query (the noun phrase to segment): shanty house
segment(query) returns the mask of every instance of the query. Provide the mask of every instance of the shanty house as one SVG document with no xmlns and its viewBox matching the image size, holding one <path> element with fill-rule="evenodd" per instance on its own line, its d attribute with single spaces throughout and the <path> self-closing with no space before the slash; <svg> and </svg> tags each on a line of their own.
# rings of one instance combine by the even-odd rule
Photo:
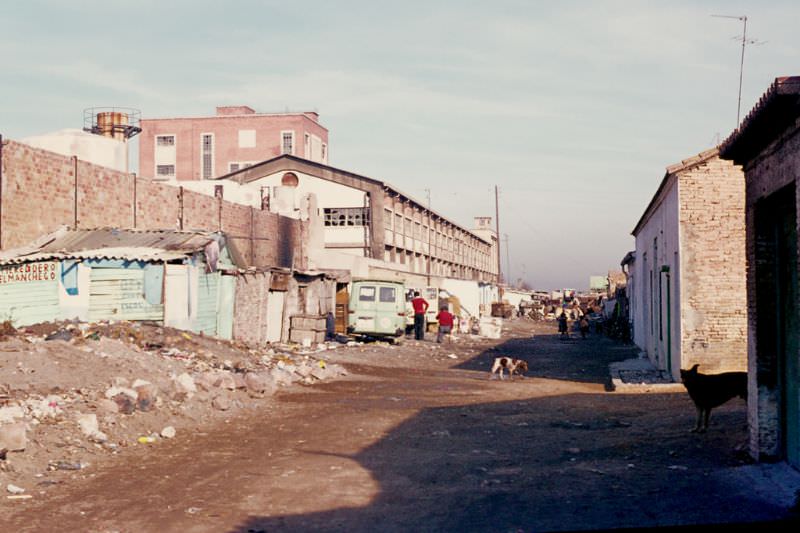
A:
<svg viewBox="0 0 800 533">
<path fill-rule="evenodd" d="M 0 316 L 18 326 L 61 319 L 77 319 L 83 321 L 118 320 L 148 320 L 224 338 L 232 338 L 236 274 L 244 263 L 235 247 L 222 233 L 178 231 L 143 231 L 107 228 L 90 230 L 63 228 L 41 238 L 29 246 L 0 253 Z"/>
<path fill-rule="evenodd" d="M 800 467 L 800 293 L 798 289 L 798 222 L 797 211 L 800 174 L 800 77 L 785 77 L 776 79 L 741 125 L 721 146 L 721 156 L 744 167 L 746 191 L 747 292 L 748 296 L 747 333 L 749 343 L 748 358 L 748 417 L 750 432 L 750 451 L 754 458 L 766 460 L 784 460 L 796 467 Z"/>
<path fill-rule="evenodd" d="M 712 373 L 745 369 L 747 345 L 745 336 L 746 322 L 744 204 L 744 183 L 741 169 L 719 157 L 717 149 L 712 149 L 668 167 L 659 187 L 633 231 L 636 247 L 628 274 L 634 280 L 629 295 L 633 319 L 634 341 L 657 367 L 677 380 L 680 370 L 699 363 L 701 372 Z"/>
</svg>

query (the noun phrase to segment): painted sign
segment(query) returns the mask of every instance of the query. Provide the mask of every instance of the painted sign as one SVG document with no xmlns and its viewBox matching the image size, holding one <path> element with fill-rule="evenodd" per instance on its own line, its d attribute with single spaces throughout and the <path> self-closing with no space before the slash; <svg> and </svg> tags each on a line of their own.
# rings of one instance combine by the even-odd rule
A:
<svg viewBox="0 0 800 533">
<path fill-rule="evenodd" d="M 17 283 L 23 283 L 49 281 L 54 281 L 56 277 L 57 262 L 42 262 L 40 263 L 30 263 L 0 268 L 0 284 Z"/>
</svg>

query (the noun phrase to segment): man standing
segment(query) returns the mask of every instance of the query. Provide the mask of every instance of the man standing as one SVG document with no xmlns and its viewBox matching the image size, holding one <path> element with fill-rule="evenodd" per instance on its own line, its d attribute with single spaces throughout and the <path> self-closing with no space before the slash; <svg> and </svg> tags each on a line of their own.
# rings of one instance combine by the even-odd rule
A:
<svg viewBox="0 0 800 533">
<path fill-rule="evenodd" d="M 424 335 L 426 318 L 425 314 L 429 306 L 428 302 L 420 296 L 419 290 L 414 292 L 414 297 L 411 302 L 414 310 L 414 324 L 415 340 L 424 340 Z"/>
</svg>

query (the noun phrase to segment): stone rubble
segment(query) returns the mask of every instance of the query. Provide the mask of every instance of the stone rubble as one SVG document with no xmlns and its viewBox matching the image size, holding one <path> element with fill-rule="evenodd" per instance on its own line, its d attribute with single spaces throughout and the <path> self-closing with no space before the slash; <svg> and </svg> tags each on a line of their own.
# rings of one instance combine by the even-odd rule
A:
<svg viewBox="0 0 800 533">
<path fill-rule="evenodd" d="M 157 445 L 160 440 L 177 438 L 182 427 L 194 427 L 207 422 L 214 412 L 228 412 L 258 405 L 251 402 L 266 400 L 282 388 L 347 376 L 347 371 L 340 365 L 328 363 L 321 357 L 332 349 L 348 349 L 340 343 L 323 344 L 313 348 L 280 344 L 269 347 L 255 348 L 161 327 L 122 322 L 115 323 L 52 325 L 57 330 L 40 333 L 22 327 L 7 338 L 0 356 L 0 482 L 23 484 L 38 477 L 83 470 L 89 466 L 88 457 L 119 453 L 122 449 L 139 444 Z M 37 483 L 45 488 L 61 482 L 45 479 Z M 164 428 L 153 433 L 151 419 Z M 216 353 L 221 349 L 232 356 L 220 357 Z M 52 341 L 42 342 L 51 335 Z"/>
</svg>

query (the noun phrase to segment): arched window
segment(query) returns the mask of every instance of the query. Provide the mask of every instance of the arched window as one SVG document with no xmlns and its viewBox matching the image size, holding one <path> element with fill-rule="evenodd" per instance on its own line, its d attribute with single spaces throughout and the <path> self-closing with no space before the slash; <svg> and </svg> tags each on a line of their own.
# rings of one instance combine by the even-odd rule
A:
<svg viewBox="0 0 800 533">
<path fill-rule="evenodd" d="M 299 182 L 297 175 L 292 172 L 287 172 L 282 176 L 281 181 L 281 185 L 291 187 L 297 187 Z"/>
</svg>

